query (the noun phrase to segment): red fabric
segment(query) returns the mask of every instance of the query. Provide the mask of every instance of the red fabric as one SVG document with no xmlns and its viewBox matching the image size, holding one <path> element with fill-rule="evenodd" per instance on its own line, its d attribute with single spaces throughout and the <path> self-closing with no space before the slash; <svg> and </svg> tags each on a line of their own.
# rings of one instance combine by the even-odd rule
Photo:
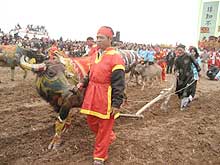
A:
<svg viewBox="0 0 220 165">
<path fill-rule="evenodd" d="M 160 62 L 160 65 L 162 69 L 162 80 L 166 80 L 166 62 L 162 62 L 161 64 Z"/>
<path fill-rule="evenodd" d="M 218 59 L 216 59 L 215 64 L 219 69 L 220 67 L 220 60 Z"/>
<path fill-rule="evenodd" d="M 89 54 L 88 52 L 88 56 L 92 56 L 97 54 L 98 49 L 99 49 L 97 45 L 93 45 L 90 49 Z"/>
<path fill-rule="evenodd" d="M 94 116 L 88 115 L 87 118 L 87 122 L 90 128 L 95 134 L 96 136 L 94 149 L 93 153 L 93 157 L 106 160 L 108 157 L 108 150 L 111 143 L 116 138 L 115 134 L 112 130 L 114 123 L 114 118 L 112 117 L 109 119 L 108 120 L 102 119 L 99 118 Z"/>
<path fill-rule="evenodd" d="M 166 80 L 166 67 L 165 54 L 162 52 L 158 52 L 160 53 L 156 53 L 155 56 L 155 57 L 157 61 L 158 65 L 160 65 L 161 69 L 162 67 L 162 72 L 161 77 L 162 75 L 162 80 Z"/>
<path fill-rule="evenodd" d="M 210 59 L 207 61 L 208 65 L 208 69 L 210 69 L 210 67 L 212 64 L 212 59 Z"/>
<path fill-rule="evenodd" d="M 111 38 L 113 37 L 113 34 L 110 28 L 104 27 L 102 27 L 98 30 L 97 34 L 99 34 L 107 36 Z"/>
<path fill-rule="evenodd" d="M 211 65 L 218 66 L 216 67 L 220 68 L 220 57 L 219 53 L 213 52 L 211 52 L 210 55 L 210 59 L 208 61 L 208 67 L 209 69 Z"/>
<path fill-rule="evenodd" d="M 87 57 L 89 56 L 85 57 L 79 57 L 71 58 L 72 60 L 72 65 L 73 69 L 72 71 L 76 76 L 77 74 L 80 78 L 84 78 L 87 75 L 89 71 L 89 67 L 91 59 L 91 57 Z"/>
<path fill-rule="evenodd" d="M 91 57 L 90 71 L 89 80 L 90 78 L 89 83 L 85 94 L 84 101 L 82 107 L 82 109 L 89 111 L 89 114 L 94 115 L 94 113 L 103 115 L 107 118 L 109 118 L 108 110 L 108 105 L 111 104 L 111 100 L 109 100 L 108 95 L 108 90 L 111 84 L 112 69 L 117 65 L 120 64 L 124 66 L 124 64 L 123 60 L 120 55 L 114 48 L 111 47 L 106 49 L 103 53 L 100 61 L 99 62 L 95 62 L 97 57 L 97 53 Z"/>
<path fill-rule="evenodd" d="M 110 47 L 104 51 L 102 55 L 98 58 L 98 51 L 93 52 L 96 54 L 91 55 L 90 71 L 89 78 L 89 83 L 86 90 L 82 107 L 81 112 L 88 114 L 87 119 L 88 124 L 90 128 L 95 134 L 96 136 L 93 154 L 94 158 L 106 160 L 108 157 L 108 150 L 111 143 L 116 137 L 112 129 L 114 124 L 114 117 L 110 115 L 109 107 L 111 109 L 111 94 L 110 87 L 111 83 L 112 69 L 116 66 L 121 65 L 125 66 L 123 60 L 118 52 L 114 48 Z"/>
</svg>

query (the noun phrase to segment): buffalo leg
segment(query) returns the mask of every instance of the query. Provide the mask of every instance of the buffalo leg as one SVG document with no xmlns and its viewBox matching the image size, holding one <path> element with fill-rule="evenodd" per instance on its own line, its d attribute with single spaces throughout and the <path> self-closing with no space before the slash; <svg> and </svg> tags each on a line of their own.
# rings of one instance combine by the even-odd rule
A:
<svg viewBox="0 0 220 165">
<path fill-rule="evenodd" d="M 70 116 L 69 111 L 71 108 L 71 103 L 68 99 L 67 97 L 65 100 L 67 102 L 63 103 L 63 104 L 60 109 L 58 118 L 55 123 L 55 134 L 53 138 L 48 147 L 48 149 L 56 149 L 60 146 L 61 142 L 61 136 L 63 132 L 67 131 L 67 130 L 69 127 L 71 123 L 71 114 Z"/>
<path fill-rule="evenodd" d="M 145 87 L 145 82 L 146 84 L 145 80 L 146 81 L 145 77 L 142 77 L 142 86 L 141 90 L 143 91 Z"/>
<path fill-rule="evenodd" d="M 132 70 L 129 75 L 129 78 L 127 82 L 126 83 L 127 88 L 129 84 L 133 77 L 133 75 Z"/>
</svg>

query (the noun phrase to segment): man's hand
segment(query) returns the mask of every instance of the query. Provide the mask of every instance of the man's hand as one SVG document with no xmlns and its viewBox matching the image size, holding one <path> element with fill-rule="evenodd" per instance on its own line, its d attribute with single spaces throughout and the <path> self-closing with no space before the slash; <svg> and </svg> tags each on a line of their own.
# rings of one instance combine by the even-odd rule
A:
<svg viewBox="0 0 220 165">
<path fill-rule="evenodd" d="M 118 118 L 120 114 L 120 109 L 115 107 L 110 108 L 112 109 L 111 115 L 114 116 L 114 119 Z"/>
<path fill-rule="evenodd" d="M 77 85 L 73 87 L 74 88 L 70 90 L 73 94 L 77 94 L 77 92 L 82 90 L 83 86 L 83 83 L 78 83 Z"/>
<path fill-rule="evenodd" d="M 80 90 L 82 90 L 83 86 L 83 82 L 82 84 L 81 82 L 77 84 L 76 87 Z"/>
</svg>

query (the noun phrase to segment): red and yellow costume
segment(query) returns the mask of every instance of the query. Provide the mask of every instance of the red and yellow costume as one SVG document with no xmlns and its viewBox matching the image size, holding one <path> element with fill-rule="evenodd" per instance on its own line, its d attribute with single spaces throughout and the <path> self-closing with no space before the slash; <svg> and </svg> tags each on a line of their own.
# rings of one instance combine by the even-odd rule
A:
<svg viewBox="0 0 220 165">
<path fill-rule="evenodd" d="M 123 93 L 125 85 L 124 72 L 125 69 L 123 60 L 118 52 L 114 48 L 110 47 L 104 51 L 100 57 L 99 56 L 98 51 L 94 51 L 94 55 L 91 55 L 91 62 L 89 76 L 89 82 L 86 91 L 83 104 L 80 112 L 88 115 L 87 121 L 90 128 L 96 135 L 95 147 L 93 155 L 95 159 L 102 160 L 106 160 L 108 156 L 108 149 L 111 142 L 115 138 L 115 134 L 112 130 L 114 123 L 114 118 L 111 114 L 111 107 L 119 108 L 123 101 Z"/>
<path fill-rule="evenodd" d="M 157 51 L 154 56 L 155 56 L 156 61 L 157 59 L 158 66 L 159 64 L 162 69 L 162 80 L 166 80 L 166 63 L 165 59 L 166 57 L 165 53 L 161 51 Z"/>
</svg>

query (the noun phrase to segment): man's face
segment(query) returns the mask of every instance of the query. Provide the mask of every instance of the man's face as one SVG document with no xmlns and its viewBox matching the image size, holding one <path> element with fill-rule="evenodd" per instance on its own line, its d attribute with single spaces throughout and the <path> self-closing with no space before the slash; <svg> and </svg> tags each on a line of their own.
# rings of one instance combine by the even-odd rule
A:
<svg viewBox="0 0 220 165">
<path fill-rule="evenodd" d="M 183 48 L 179 47 L 177 49 L 177 54 L 179 55 L 183 55 L 185 51 Z"/>
<path fill-rule="evenodd" d="M 87 40 L 86 44 L 89 46 L 92 46 L 94 42 L 93 40 Z"/>
<path fill-rule="evenodd" d="M 97 37 L 97 45 L 100 49 L 104 50 L 109 47 L 111 46 L 111 39 L 108 37 L 104 35 L 98 34 Z"/>
</svg>

